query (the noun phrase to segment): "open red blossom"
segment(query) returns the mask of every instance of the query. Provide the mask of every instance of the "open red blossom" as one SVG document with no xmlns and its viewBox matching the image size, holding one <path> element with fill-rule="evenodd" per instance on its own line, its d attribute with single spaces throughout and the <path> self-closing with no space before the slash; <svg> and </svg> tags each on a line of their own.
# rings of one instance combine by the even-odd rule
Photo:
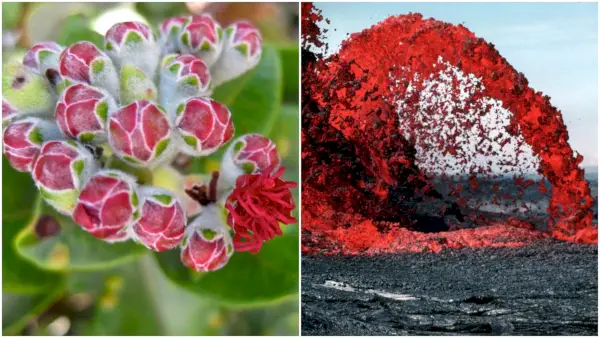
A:
<svg viewBox="0 0 600 338">
<path fill-rule="evenodd" d="M 275 235 L 283 235 L 279 223 L 292 224 L 297 220 L 290 214 L 295 207 L 290 189 L 297 186 L 296 182 L 285 181 L 281 177 L 286 168 L 282 167 L 273 174 L 273 167 L 260 174 L 246 174 L 238 177 L 235 188 L 227 199 L 226 208 L 229 212 L 227 222 L 235 232 L 234 241 L 234 247 L 236 251 L 250 251 L 257 254 L 262 246 L 263 242 L 273 239 Z"/>
</svg>

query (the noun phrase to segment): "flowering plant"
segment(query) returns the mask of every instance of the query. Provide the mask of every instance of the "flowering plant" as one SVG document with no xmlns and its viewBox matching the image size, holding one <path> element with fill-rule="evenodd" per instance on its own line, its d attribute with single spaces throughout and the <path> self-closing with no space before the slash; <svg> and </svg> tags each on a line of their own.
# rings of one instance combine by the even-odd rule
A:
<svg viewBox="0 0 600 338">
<path fill-rule="evenodd" d="M 279 67 L 279 54 L 263 43 L 260 31 L 248 22 L 237 22 L 223 27 L 208 14 L 169 18 L 160 24 L 156 34 L 145 24 L 133 21 L 116 24 L 107 31 L 102 44 L 80 41 L 66 45 L 50 42 L 36 43 L 26 54 L 22 63 L 5 64 L 3 75 L 3 135 L 5 163 L 31 177 L 43 205 L 37 209 L 34 195 L 27 196 L 27 207 L 36 210 L 32 223 L 15 236 L 16 255 L 53 272 L 85 270 L 116 266 L 152 251 L 161 268 L 169 278 L 190 289 L 235 302 L 255 302 L 285 295 L 252 293 L 242 296 L 215 291 L 210 281 L 230 276 L 248 280 L 243 269 L 244 261 L 262 261 L 260 250 L 271 240 L 284 234 L 279 225 L 297 222 L 292 215 L 295 205 L 291 190 L 296 184 L 283 179 L 282 153 L 275 144 L 272 131 L 280 121 L 260 118 L 264 112 L 247 108 L 267 108 L 270 114 L 279 113 L 281 97 L 279 93 L 252 91 L 248 86 L 263 80 L 266 89 L 280 90 L 280 83 L 273 89 L 265 79 L 265 67 Z M 61 224 L 50 232 L 40 223 L 49 214 Z M 252 106 L 253 101 L 266 101 L 273 98 L 271 105 Z M 252 256 L 232 262 L 237 255 Z M 296 253 L 297 247 L 287 246 Z"/>
</svg>

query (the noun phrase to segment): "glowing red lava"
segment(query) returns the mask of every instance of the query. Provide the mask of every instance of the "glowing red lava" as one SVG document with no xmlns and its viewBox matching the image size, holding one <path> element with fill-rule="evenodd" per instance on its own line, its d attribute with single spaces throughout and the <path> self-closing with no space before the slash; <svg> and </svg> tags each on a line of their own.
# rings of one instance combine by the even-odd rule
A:
<svg viewBox="0 0 600 338">
<path fill-rule="evenodd" d="M 491 246 L 516 246 L 544 237 L 583 243 L 597 243 L 597 225 L 592 223 L 594 201 L 580 164 L 583 159 L 568 145 L 568 134 L 560 112 L 550 104 L 550 98 L 530 88 L 524 75 L 518 72 L 488 43 L 460 25 L 456 26 L 413 14 L 391 17 L 347 39 L 337 54 L 325 57 L 314 51 L 324 47 L 318 22 L 324 19 L 312 3 L 302 3 L 303 64 L 302 159 L 302 224 L 304 253 L 342 253 L 347 254 L 416 251 L 438 251 L 444 248 Z"/>
</svg>

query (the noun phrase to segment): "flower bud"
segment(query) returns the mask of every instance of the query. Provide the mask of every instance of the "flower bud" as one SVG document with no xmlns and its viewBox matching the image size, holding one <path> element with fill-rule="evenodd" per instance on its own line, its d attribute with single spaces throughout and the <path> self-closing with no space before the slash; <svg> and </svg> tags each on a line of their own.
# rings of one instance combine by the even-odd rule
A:
<svg viewBox="0 0 600 338">
<path fill-rule="evenodd" d="M 221 52 L 223 45 L 223 34 L 222 29 L 218 23 L 208 14 L 202 14 L 195 16 L 190 16 L 181 30 L 179 38 L 179 46 L 182 53 L 189 54 L 193 54 L 199 57 L 210 67 L 217 61 Z"/>
<path fill-rule="evenodd" d="M 123 65 L 120 72 L 121 94 L 121 104 L 124 105 L 131 103 L 137 100 L 146 100 L 155 101 L 157 98 L 157 90 L 156 86 L 150 77 L 147 76 L 144 72 L 132 65 Z"/>
<path fill-rule="evenodd" d="M 110 113 L 116 110 L 117 105 L 113 98 L 105 90 L 85 84 L 76 84 L 66 88 L 62 93 L 56 106 L 55 115 L 57 123 L 60 129 L 67 137 L 74 138 L 82 142 L 98 144 L 105 142 L 106 138 L 105 134 L 107 117 Z"/>
<path fill-rule="evenodd" d="M 141 22 L 122 22 L 114 25 L 108 30 L 105 36 L 105 46 L 106 54 L 110 56 L 118 69 L 126 64 L 130 64 L 136 67 L 145 73 L 149 78 L 153 78 L 159 61 L 160 53 L 160 49 L 150 28 Z"/>
<path fill-rule="evenodd" d="M 163 108 L 151 102 L 142 100 L 143 101 L 136 101 L 120 109 L 111 115 L 109 119 L 109 125 L 108 138 L 112 149 L 117 156 L 133 166 L 140 167 L 146 167 L 154 165 L 160 162 L 167 155 L 173 134 L 170 121 L 166 113 Z"/>
<path fill-rule="evenodd" d="M 119 98 L 119 82 L 116 70 L 110 58 L 90 42 L 82 41 L 74 44 L 65 49 L 61 55 L 59 61 L 59 72 L 64 81 L 58 90 L 60 92 L 68 86 L 74 83 L 85 83 L 105 89 L 115 98 Z"/>
<path fill-rule="evenodd" d="M 3 124 L 9 121 L 14 118 L 18 115 L 18 111 L 13 107 L 3 98 L 2 103 L 2 112 Z"/>
<path fill-rule="evenodd" d="M 233 23 L 233 24 L 226 28 L 223 49 L 216 64 L 211 67 L 211 73 L 213 77 L 213 86 L 217 86 L 225 82 L 235 78 L 245 73 L 256 66 L 260 60 L 262 52 L 262 38 L 258 29 L 249 23 L 244 21 Z"/>
<path fill-rule="evenodd" d="M 138 191 L 140 195 L 141 199 L 140 205 L 141 217 L 138 222 L 133 225 L 133 230 L 136 240 L 154 251 L 163 251 L 172 249 L 180 244 L 183 237 L 186 224 L 186 218 L 182 204 L 172 193 L 165 189 L 152 187 L 141 187 Z"/>
<path fill-rule="evenodd" d="M 123 241 L 128 239 L 131 225 L 139 219 L 139 202 L 136 190 L 137 186 L 134 178 L 120 171 L 114 170 L 102 170 L 93 175 L 82 190 L 73 213 L 73 220 L 93 236 L 109 242 Z"/>
<path fill-rule="evenodd" d="M 23 64 L 30 69 L 40 75 L 45 76 L 47 70 L 50 69 L 58 70 L 58 62 L 60 55 L 65 48 L 52 41 L 44 41 L 36 44 L 28 50 L 23 59 Z"/>
<path fill-rule="evenodd" d="M 70 215 L 75 207 L 79 193 L 83 185 L 87 180 L 97 169 L 98 165 L 92 154 L 84 147 L 72 141 L 51 141 L 43 144 L 37 157 L 34 162 L 32 170 L 32 177 L 46 202 L 63 214 Z"/>
<path fill-rule="evenodd" d="M 165 57 L 162 61 L 160 79 L 160 103 L 169 111 L 175 110 L 178 104 L 191 97 L 208 96 L 211 78 L 208 68 L 204 62 L 199 58 L 191 54 L 179 55 L 172 54 Z"/>
<path fill-rule="evenodd" d="M 186 22 L 187 17 L 183 16 L 177 17 L 172 17 L 165 20 L 161 23 L 160 28 L 160 44 L 162 47 L 162 55 L 179 52 L 179 45 L 178 41 L 181 30 Z"/>
<path fill-rule="evenodd" d="M 181 151 L 193 156 L 203 156 L 211 154 L 217 150 L 220 146 L 228 142 L 234 134 L 233 123 L 229 109 L 218 102 L 207 98 L 197 98 L 190 99 L 178 106 L 176 112 L 175 127 L 183 139 Z"/>
<path fill-rule="evenodd" d="M 218 216 L 218 211 L 217 206 L 213 205 L 208 208 L 189 225 L 186 231 L 182 245 L 181 258 L 183 264 L 188 267 L 200 272 L 216 271 L 226 265 L 233 252 L 232 239 L 226 227 Z"/>
<path fill-rule="evenodd" d="M 247 134 L 238 138 L 231 143 L 223 157 L 221 165 L 221 174 L 220 178 L 223 183 L 221 184 L 233 185 L 239 176 L 245 174 L 259 174 L 264 172 L 268 169 L 274 170 L 278 169 L 281 161 L 275 145 L 271 140 L 259 134 Z"/>
<path fill-rule="evenodd" d="M 21 64 L 15 63 L 10 63 L 3 66 L 2 81 L 2 116 L 3 124 L 19 116 L 35 115 L 40 116 L 49 116 L 53 113 L 55 104 L 55 99 L 47 81 L 42 76 L 35 73 Z"/>
<path fill-rule="evenodd" d="M 28 172 L 32 171 L 33 162 L 39 151 L 44 141 L 61 139 L 61 135 L 55 123 L 50 122 L 36 117 L 29 117 L 21 120 L 13 121 L 3 132 L 4 152 L 8 160 L 12 167 L 19 171 Z"/>
<path fill-rule="evenodd" d="M 228 211 L 227 222 L 235 232 L 234 243 L 235 251 L 250 251 L 258 254 L 264 242 L 273 239 L 275 235 L 283 235 L 279 223 L 290 224 L 295 223 L 296 219 L 291 214 L 295 206 L 290 189 L 298 185 L 294 182 L 284 181 L 281 177 L 284 171 L 282 166 L 274 175 L 271 167 L 260 174 L 244 174 L 237 179 L 235 188 L 228 198 L 225 206 Z"/>
</svg>

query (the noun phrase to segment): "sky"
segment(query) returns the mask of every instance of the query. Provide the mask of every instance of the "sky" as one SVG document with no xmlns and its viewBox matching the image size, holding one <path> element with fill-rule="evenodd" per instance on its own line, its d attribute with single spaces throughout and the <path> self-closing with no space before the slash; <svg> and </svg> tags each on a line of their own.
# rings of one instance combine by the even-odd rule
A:
<svg viewBox="0 0 600 338">
<path fill-rule="evenodd" d="M 316 7 L 321 9 L 324 17 L 332 20 L 328 26 L 327 42 L 331 51 L 336 51 L 348 34 L 361 31 L 392 15 L 420 13 L 426 18 L 432 17 L 439 20 L 455 24 L 462 24 L 478 36 L 493 44 L 515 69 L 525 74 L 531 87 L 551 97 L 551 103 L 561 110 L 569 133 L 571 146 L 584 156 L 583 166 L 598 166 L 598 9 L 596 3 L 316 3 Z"/>
</svg>

